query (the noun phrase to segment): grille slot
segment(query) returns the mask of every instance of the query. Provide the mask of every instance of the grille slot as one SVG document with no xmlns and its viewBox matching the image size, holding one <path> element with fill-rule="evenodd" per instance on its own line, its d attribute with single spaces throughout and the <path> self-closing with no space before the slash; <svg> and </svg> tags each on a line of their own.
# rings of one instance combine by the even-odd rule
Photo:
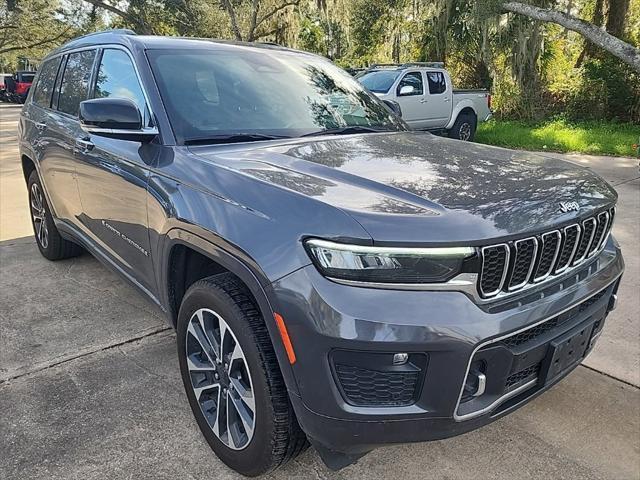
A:
<svg viewBox="0 0 640 480">
<path fill-rule="evenodd" d="M 538 242 L 535 237 L 525 239 L 514 242 L 515 255 L 511 273 L 511 277 L 509 283 L 509 290 L 511 291 L 516 290 L 524 286 L 530 278 L 535 262 L 534 262 L 537 250 Z"/>
<path fill-rule="evenodd" d="M 585 220 L 581 223 L 568 226 L 561 230 L 555 230 L 533 237 L 529 237 L 502 244 L 488 246 L 481 248 L 481 272 L 478 283 L 479 292 L 485 298 L 493 297 L 504 291 L 510 292 L 525 288 L 529 284 L 542 281 L 552 275 L 559 275 L 570 267 L 576 266 L 599 251 L 604 245 L 612 227 L 615 212 L 613 208 Z"/>
<path fill-rule="evenodd" d="M 564 230 L 564 237 L 562 241 L 561 253 L 560 253 L 558 261 L 555 267 L 554 273 L 558 274 L 567 269 L 576 252 L 581 229 L 578 224 L 567 226 Z"/>
<path fill-rule="evenodd" d="M 414 403 L 419 379 L 419 371 L 401 372 L 386 372 L 371 370 L 351 365 L 335 364 L 336 373 L 348 402 L 356 406 L 405 406 Z"/>
<path fill-rule="evenodd" d="M 581 263 L 585 258 L 589 247 L 592 243 L 596 228 L 597 221 L 593 218 L 585 220 L 582 224 L 582 233 L 575 256 L 572 265 L 577 265 Z"/>
<path fill-rule="evenodd" d="M 550 275 L 559 253 L 561 245 L 561 235 L 560 231 L 553 231 L 542 235 L 542 245 L 538 262 L 538 265 L 534 277 L 534 282 L 541 281 Z"/>
<path fill-rule="evenodd" d="M 595 231 L 594 238 L 592 242 L 588 252 L 588 256 L 591 256 L 600 246 L 605 237 L 605 232 L 607 231 L 609 219 L 609 212 L 603 212 L 598 215 L 597 220 L 597 226 Z"/>
<path fill-rule="evenodd" d="M 482 248 L 482 257 L 483 261 L 480 279 L 480 290 L 483 295 L 490 296 L 497 294 L 502 289 L 506 275 L 510 252 L 508 246 L 506 244 Z"/>
</svg>

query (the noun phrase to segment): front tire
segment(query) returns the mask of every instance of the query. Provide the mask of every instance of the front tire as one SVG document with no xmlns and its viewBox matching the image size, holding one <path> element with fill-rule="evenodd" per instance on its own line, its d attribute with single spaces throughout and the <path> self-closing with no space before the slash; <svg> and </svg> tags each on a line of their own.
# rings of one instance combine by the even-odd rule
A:
<svg viewBox="0 0 640 480">
<path fill-rule="evenodd" d="M 474 139 L 477 126 L 477 118 L 475 114 L 471 113 L 460 113 L 453 126 L 449 131 L 449 137 L 465 141 L 473 141 Z"/>
<path fill-rule="evenodd" d="M 245 287 L 231 274 L 226 273 L 206 278 L 195 283 L 186 292 L 179 312 L 177 330 L 178 352 L 182 378 L 191 408 L 202 433 L 214 452 L 227 466 L 246 476 L 255 476 L 267 473 L 297 456 L 308 444 L 296 420 L 264 320 Z"/>
<path fill-rule="evenodd" d="M 70 258 L 78 255 L 82 253 L 82 248 L 78 245 L 62 237 L 57 229 L 43 191 L 41 183 L 36 170 L 32 170 L 28 182 L 29 202 L 32 224 L 37 245 L 42 255 L 49 260 L 55 261 Z"/>
</svg>

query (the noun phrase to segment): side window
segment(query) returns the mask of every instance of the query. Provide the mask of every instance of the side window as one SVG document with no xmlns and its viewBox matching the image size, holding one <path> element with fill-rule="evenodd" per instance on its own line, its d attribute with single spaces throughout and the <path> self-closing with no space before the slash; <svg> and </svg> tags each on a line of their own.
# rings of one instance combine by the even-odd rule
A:
<svg viewBox="0 0 640 480">
<path fill-rule="evenodd" d="M 38 79 L 33 96 L 33 102 L 38 105 L 47 108 L 50 106 L 51 97 L 54 87 L 60 61 L 60 57 L 56 57 L 45 62 L 40 68 Z"/>
<path fill-rule="evenodd" d="M 62 80 L 58 102 L 58 110 L 74 116 L 78 116 L 79 106 L 80 102 L 87 99 L 90 79 L 96 51 L 94 50 L 87 50 L 69 54 Z"/>
<path fill-rule="evenodd" d="M 430 94 L 440 94 L 446 92 L 446 82 L 444 74 L 441 72 L 426 72 L 427 77 L 429 89 Z"/>
<path fill-rule="evenodd" d="M 130 99 L 137 105 L 143 117 L 144 124 L 147 125 L 149 116 L 144 95 L 130 57 L 126 53 L 121 50 L 111 49 L 106 49 L 103 54 L 96 80 L 94 98 L 100 98 L 113 97 Z"/>
<path fill-rule="evenodd" d="M 419 72 L 411 72 L 406 74 L 400 82 L 397 88 L 397 94 L 403 96 L 418 95 L 422 95 L 424 91 L 423 86 L 422 74 Z M 401 94 L 402 87 L 409 86 L 413 87 L 413 91 L 411 93 Z"/>
</svg>

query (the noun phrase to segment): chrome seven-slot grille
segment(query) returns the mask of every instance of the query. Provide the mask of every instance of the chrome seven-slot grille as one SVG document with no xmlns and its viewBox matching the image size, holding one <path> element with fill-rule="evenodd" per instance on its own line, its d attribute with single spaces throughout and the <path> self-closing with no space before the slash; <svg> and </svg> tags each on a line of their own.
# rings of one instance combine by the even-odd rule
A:
<svg viewBox="0 0 640 480">
<path fill-rule="evenodd" d="M 568 269 L 575 267 L 594 255 L 604 246 L 612 225 L 615 213 L 615 207 L 585 220 L 560 229 L 506 243 L 482 247 L 481 252 L 482 265 L 478 288 L 484 298 L 494 297 L 502 292 L 514 292 L 527 286 L 541 282 L 551 276 L 560 275 Z"/>
</svg>

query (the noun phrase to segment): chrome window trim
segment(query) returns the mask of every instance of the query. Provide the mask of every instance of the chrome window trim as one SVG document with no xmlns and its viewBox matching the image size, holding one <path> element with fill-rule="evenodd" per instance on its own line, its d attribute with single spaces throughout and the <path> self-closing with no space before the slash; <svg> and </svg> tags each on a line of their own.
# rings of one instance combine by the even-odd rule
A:
<svg viewBox="0 0 640 480">
<path fill-rule="evenodd" d="M 500 293 L 504 286 L 509 268 L 510 254 L 510 249 L 508 244 L 504 243 L 482 247 L 480 251 L 481 268 L 480 273 L 478 277 L 478 290 L 482 297 L 492 297 Z M 503 269 L 502 276 L 500 283 L 498 288 L 491 292 L 484 292 L 481 285 L 482 281 L 482 277 L 484 270 L 484 253 L 486 249 L 493 248 L 497 248 L 499 247 L 503 247 L 505 251 L 505 265 Z"/>
<path fill-rule="evenodd" d="M 518 252 L 519 244 L 533 240 L 534 244 L 534 248 L 532 257 L 525 280 L 519 284 L 515 285 L 510 285 L 511 279 L 513 276 L 513 268 L 510 269 L 511 273 L 509 283 L 507 287 L 507 291 L 510 292 L 516 291 L 520 289 L 526 285 L 530 281 L 536 261 L 538 248 L 538 241 L 536 237 L 527 237 L 527 238 L 516 240 L 514 243 L 515 254 L 514 261 L 514 268 L 516 263 L 518 260 Z"/>
<path fill-rule="evenodd" d="M 464 386 L 474 357 L 478 350 L 487 345 L 495 343 L 535 327 L 552 319 L 574 308 L 587 301 L 594 296 L 608 288 L 619 279 L 622 273 L 620 273 L 603 287 L 595 292 L 593 292 L 587 297 L 558 312 L 530 325 L 528 325 L 517 330 L 480 343 L 473 349 L 469 358 L 466 371 L 462 383 L 458 400 L 455 407 L 453 416 L 454 420 L 458 422 L 463 421 L 483 415 L 501 404 L 518 393 L 533 386 L 533 384 L 537 383 L 537 379 L 533 380 L 502 396 L 497 399 L 488 406 L 482 409 L 462 415 L 458 415 L 458 411 L 464 391 Z"/>
<path fill-rule="evenodd" d="M 586 258 L 594 238 L 597 227 L 597 221 L 594 216 L 587 219 L 582 222 L 582 226 L 583 232 L 586 231 L 585 225 L 588 223 L 593 223 L 593 228 L 584 253 L 580 258 L 573 260 L 572 265 L 576 266 L 583 262 Z M 581 236 L 579 244 L 583 243 L 582 242 L 583 238 Z"/>
<path fill-rule="evenodd" d="M 567 230 L 573 228 L 577 228 L 576 239 L 571 254 L 570 254 L 566 263 L 562 268 L 557 268 L 557 265 L 554 266 L 553 271 L 554 275 L 560 274 L 566 271 L 571 265 L 581 239 L 581 234 L 582 230 L 580 225 L 576 223 L 568 226 L 563 229 L 564 237 L 563 241 L 566 241 L 567 235 Z"/>
<path fill-rule="evenodd" d="M 533 283 L 538 283 L 550 276 L 554 269 L 557 260 L 559 255 L 562 244 L 562 233 L 558 230 L 546 233 L 541 235 L 542 243 L 541 255 L 544 250 L 545 244 L 545 237 L 552 235 L 556 235 L 558 240 L 556 247 L 550 266 L 545 274 L 537 277 L 534 275 L 533 279 Z M 537 275 L 539 268 L 535 270 Z M 539 261 L 538 263 L 538 268 L 539 266 Z"/>
<path fill-rule="evenodd" d="M 139 85 L 142 91 L 151 120 L 155 126 L 148 128 L 157 128 L 157 121 L 154 113 L 152 109 L 148 94 L 139 71 L 137 63 L 130 50 L 124 46 L 119 44 L 95 44 L 93 45 L 87 45 L 61 51 L 44 59 L 43 62 L 53 58 L 60 57 L 81 51 L 88 50 L 96 50 L 96 57 L 94 60 L 94 66 L 92 72 L 92 77 L 90 81 L 90 91 L 93 97 L 93 91 L 95 76 L 99 71 L 100 63 L 95 64 L 102 61 L 102 55 L 105 49 L 115 49 L 124 51 L 130 59 L 133 65 Z M 79 116 L 75 117 L 60 111 L 56 108 L 51 108 L 51 102 L 49 107 L 41 107 L 57 113 L 62 114 L 79 121 Z M 55 92 L 55 84 L 54 86 L 54 94 Z"/>
</svg>

